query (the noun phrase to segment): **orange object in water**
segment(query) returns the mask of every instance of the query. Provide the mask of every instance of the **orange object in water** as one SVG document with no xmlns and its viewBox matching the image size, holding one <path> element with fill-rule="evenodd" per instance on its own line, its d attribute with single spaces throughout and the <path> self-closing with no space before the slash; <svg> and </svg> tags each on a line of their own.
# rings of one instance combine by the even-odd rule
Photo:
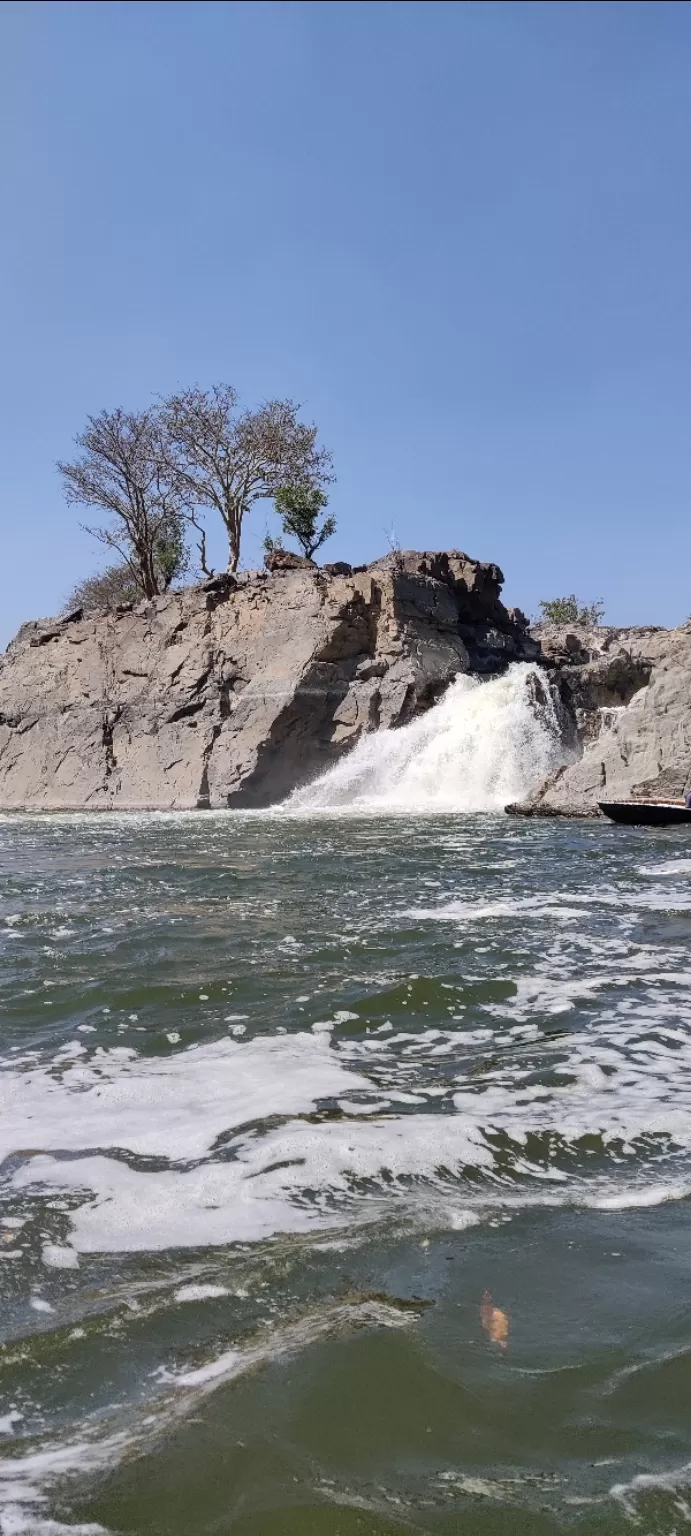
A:
<svg viewBox="0 0 691 1536">
<path fill-rule="evenodd" d="M 503 1349 L 507 1348 L 509 1332 L 509 1320 L 507 1314 L 502 1310 L 494 1305 L 490 1292 L 484 1292 L 480 1308 L 480 1315 L 482 1326 L 491 1342 L 497 1344 Z"/>
</svg>

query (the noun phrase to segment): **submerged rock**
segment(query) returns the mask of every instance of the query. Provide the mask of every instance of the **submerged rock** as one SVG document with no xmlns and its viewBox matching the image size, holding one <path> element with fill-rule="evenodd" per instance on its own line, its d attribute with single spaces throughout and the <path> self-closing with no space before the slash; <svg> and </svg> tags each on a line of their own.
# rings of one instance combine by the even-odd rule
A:
<svg viewBox="0 0 691 1536">
<path fill-rule="evenodd" d="M 214 577 L 203 584 L 100 616 L 78 615 L 24 625 L 0 662 L 0 807 L 7 809 L 171 809 L 268 805 L 330 766 L 367 731 L 403 724 L 436 702 L 458 672 L 497 673 L 513 660 L 534 660 L 540 645 L 500 602 L 502 571 L 457 551 L 436 552 L 396 552 L 358 571 L 339 564 L 323 570 L 297 557 L 273 570 Z"/>
</svg>

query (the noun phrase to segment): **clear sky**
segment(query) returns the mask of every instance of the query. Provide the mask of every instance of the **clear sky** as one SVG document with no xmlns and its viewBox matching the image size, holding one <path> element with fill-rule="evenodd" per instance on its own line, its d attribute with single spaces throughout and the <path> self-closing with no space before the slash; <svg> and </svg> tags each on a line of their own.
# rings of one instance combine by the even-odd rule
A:
<svg viewBox="0 0 691 1536">
<path fill-rule="evenodd" d="M 520 3 L 390 0 L 254 0 L 20 2 L 0 5 L 0 513 L 2 529 L 0 644 L 27 618 L 57 611 L 75 579 L 99 565 L 99 552 L 62 501 L 54 460 L 67 456 L 87 413 L 119 404 L 133 409 L 186 382 L 232 381 L 249 404 L 272 394 L 299 399 L 334 453 L 338 480 L 330 503 L 340 522 L 329 556 L 364 561 L 385 550 L 391 524 L 403 547 L 458 547 L 504 567 L 507 600 L 534 611 L 540 598 L 568 592 L 604 600 L 610 623 L 681 623 L 691 611 L 691 6 L 687 3 Z M 247 524 L 243 563 L 258 565 L 266 518 L 262 509 Z"/>
</svg>

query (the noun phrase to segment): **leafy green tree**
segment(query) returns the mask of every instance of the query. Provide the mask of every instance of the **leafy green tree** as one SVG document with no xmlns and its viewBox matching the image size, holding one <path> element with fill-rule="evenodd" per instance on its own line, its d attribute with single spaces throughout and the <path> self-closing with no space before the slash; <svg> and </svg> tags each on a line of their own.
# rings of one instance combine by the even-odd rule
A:
<svg viewBox="0 0 691 1536">
<path fill-rule="evenodd" d="M 278 488 L 275 497 L 275 509 L 281 519 L 283 533 L 286 537 L 293 538 L 300 546 L 305 557 L 311 561 L 315 553 L 336 530 L 336 518 L 332 515 L 325 517 L 320 525 L 319 520 L 329 498 L 317 487 L 298 483 L 284 485 Z"/>
<path fill-rule="evenodd" d="M 587 603 L 580 602 L 575 595 L 540 601 L 540 622 L 558 625 L 577 624 L 585 626 L 597 626 L 601 621 L 605 613 L 604 603 L 600 600 Z"/>
<path fill-rule="evenodd" d="M 189 567 L 189 551 L 187 547 L 185 535 L 185 524 L 182 518 L 172 520 L 163 526 L 155 540 L 154 549 L 154 568 L 160 581 L 163 591 L 168 591 L 173 581 L 187 574 Z"/>
</svg>

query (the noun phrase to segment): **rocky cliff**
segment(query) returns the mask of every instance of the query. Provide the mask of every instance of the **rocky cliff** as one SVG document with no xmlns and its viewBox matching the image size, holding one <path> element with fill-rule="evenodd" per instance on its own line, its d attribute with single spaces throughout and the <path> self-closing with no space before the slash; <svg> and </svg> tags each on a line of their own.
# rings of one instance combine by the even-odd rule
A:
<svg viewBox="0 0 691 1536">
<path fill-rule="evenodd" d="M 617 629 L 602 627 L 587 629 L 541 627 L 534 632 L 541 645 L 542 660 L 561 698 L 571 760 L 525 804 L 508 808 L 516 814 L 598 816 L 598 801 L 648 795 L 678 798 L 691 786 L 691 623 L 675 630 L 652 628 Z"/>
<path fill-rule="evenodd" d="M 197 808 L 266 805 L 277 801 L 333 763 L 364 731 L 401 724 L 434 703 L 457 672 L 492 673 L 515 659 L 534 659 L 540 652 L 523 616 L 501 605 L 501 570 L 456 552 L 393 554 L 369 567 L 354 570 L 343 564 L 320 569 L 293 558 L 271 571 L 224 577 L 112 614 L 89 618 L 78 612 L 56 620 L 25 624 L 0 661 L 0 809 Z"/>
</svg>

